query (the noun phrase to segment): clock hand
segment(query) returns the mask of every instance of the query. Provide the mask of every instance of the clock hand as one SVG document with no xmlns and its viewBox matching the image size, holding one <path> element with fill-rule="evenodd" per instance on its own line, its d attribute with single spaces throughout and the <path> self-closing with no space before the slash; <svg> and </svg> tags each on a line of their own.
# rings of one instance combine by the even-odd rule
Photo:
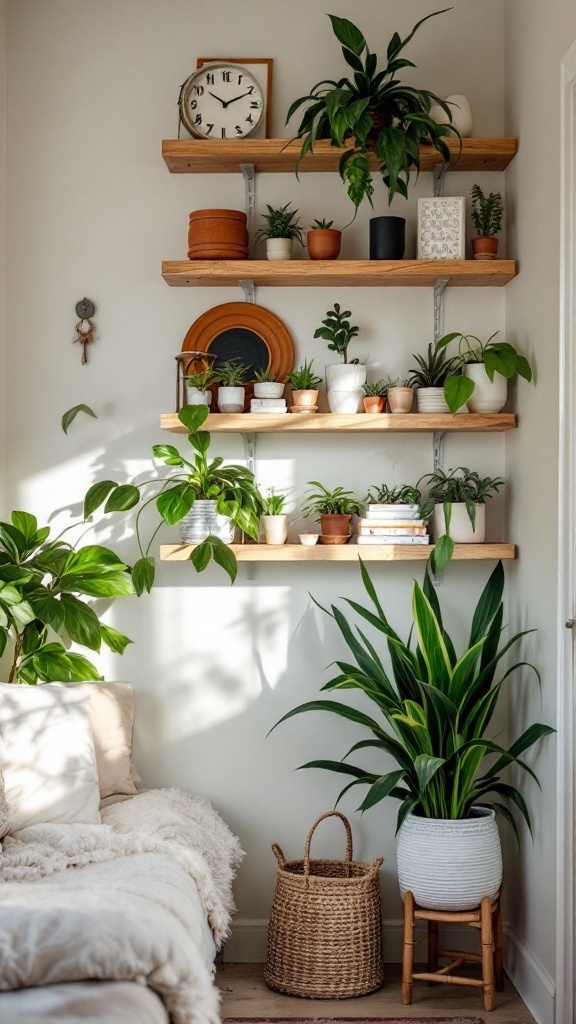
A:
<svg viewBox="0 0 576 1024">
<path fill-rule="evenodd" d="M 229 104 L 225 101 L 223 101 L 220 97 L 213 93 L 209 91 L 209 95 L 218 100 L 219 100 L 223 106 L 224 107 L 225 107 Z"/>
<path fill-rule="evenodd" d="M 251 94 L 250 92 L 245 92 L 247 93 L 242 94 L 239 96 L 235 97 L 230 100 L 226 102 L 222 101 L 225 108 L 229 106 L 232 103 Z"/>
</svg>

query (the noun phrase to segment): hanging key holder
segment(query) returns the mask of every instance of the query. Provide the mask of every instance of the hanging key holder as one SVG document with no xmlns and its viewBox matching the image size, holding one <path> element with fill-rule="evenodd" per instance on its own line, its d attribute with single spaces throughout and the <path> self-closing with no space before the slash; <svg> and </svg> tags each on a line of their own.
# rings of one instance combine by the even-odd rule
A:
<svg viewBox="0 0 576 1024">
<path fill-rule="evenodd" d="M 80 343 L 82 347 L 82 364 L 88 363 L 88 345 L 93 344 L 93 332 L 94 326 L 91 320 L 95 311 L 95 306 L 90 300 L 85 297 L 75 305 L 76 315 L 80 318 L 75 327 L 78 336 L 74 339 L 74 343 Z"/>
</svg>

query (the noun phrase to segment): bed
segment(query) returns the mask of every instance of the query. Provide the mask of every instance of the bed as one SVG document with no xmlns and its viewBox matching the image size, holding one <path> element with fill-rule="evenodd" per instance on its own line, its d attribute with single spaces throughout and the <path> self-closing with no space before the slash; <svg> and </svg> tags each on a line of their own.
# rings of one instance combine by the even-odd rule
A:
<svg viewBox="0 0 576 1024">
<path fill-rule="evenodd" d="M 238 841 L 206 799 L 173 789 L 140 791 L 130 754 L 134 696 L 128 684 L 82 684 L 72 687 L 52 683 L 33 688 L 0 684 L 0 764 L 3 776 L 5 829 L 0 860 L 0 1021 L 15 1024 L 168 1024 L 219 1024 L 218 995 L 214 980 L 214 958 L 229 929 L 232 908 L 232 881 L 242 854 Z M 105 731 L 97 718 L 107 700 Z M 116 723 L 110 731 L 111 710 Z"/>
</svg>

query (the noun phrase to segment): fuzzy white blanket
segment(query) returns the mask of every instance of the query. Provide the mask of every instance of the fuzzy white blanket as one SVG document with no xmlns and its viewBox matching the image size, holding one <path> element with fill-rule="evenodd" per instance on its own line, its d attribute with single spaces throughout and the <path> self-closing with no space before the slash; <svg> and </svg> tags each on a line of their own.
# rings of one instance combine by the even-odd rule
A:
<svg viewBox="0 0 576 1024">
<path fill-rule="evenodd" d="M 152 790 L 102 810 L 103 825 L 65 825 L 33 826 L 3 839 L 0 863 L 0 990 L 89 978 L 140 981 L 159 993 L 176 1024 L 218 1024 L 218 997 L 200 949 L 202 916 L 206 915 L 219 946 L 228 932 L 232 903 L 231 884 L 242 853 L 238 841 L 206 800 L 175 790 Z"/>
</svg>

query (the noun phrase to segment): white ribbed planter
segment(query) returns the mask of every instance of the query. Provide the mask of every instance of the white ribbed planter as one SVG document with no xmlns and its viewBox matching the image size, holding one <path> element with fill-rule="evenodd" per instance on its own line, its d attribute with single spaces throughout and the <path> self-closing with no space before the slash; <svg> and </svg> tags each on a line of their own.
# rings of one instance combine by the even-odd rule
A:
<svg viewBox="0 0 576 1024">
<path fill-rule="evenodd" d="M 417 408 L 419 413 L 449 413 L 450 411 L 445 399 L 443 387 L 423 388 L 421 387 L 416 390 Z M 465 404 L 457 410 L 458 414 L 468 412 L 468 406 Z"/>
<path fill-rule="evenodd" d="M 293 256 L 293 238 L 268 238 L 266 241 L 266 253 L 268 261 L 276 261 L 291 260 Z"/>
<path fill-rule="evenodd" d="M 415 901 L 423 908 L 454 911 L 464 911 L 477 907 L 486 895 L 496 899 L 502 880 L 502 858 L 499 832 L 496 824 L 494 811 L 480 806 L 471 810 L 471 817 L 461 820 L 430 819 L 409 814 L 402 825 L 399 835 L 397 853 L 399 883 L 402 896 L 409 891 L 413 893 Z"/>
<path fill-rule="evenodd" d="M 232 543 L 236 528 L 233 520 L 216 512 L 216 500 L 210 499 L 196 499 L 190 511 L 179 523 L 181 542 L 186 543 L 201 543 L 209 535 L 216 536 L 225 543 Z"/>
<path fill-rule="evenodd" d="M 453 542 L 458 544 L 485 543 L 485 518 L 486 506 L 482 504 L 476 504 L 475 527 L 472 527 L 465 503 L 452 503 L 449 533 Z M 435 540 L 445 533 L 445 521 L 443 505 L 438 504 L 434 506 L 432 522 L 432 530 Z"/>
<path fill-rule="evenodd" d="M 507 402 L 508 380 L 496 371 L 492 382 L 489 378 L 483 363 L 470 363 L 465 366 L 465 375 L 475 382 L 475 389 L 467 404 L 470 411 L 474 413 L 499 413 Z"/>
<path fill-rule="evenodd" d="M 328 364 L 325 368 L 325 374 L 326 386 L 328 390 L 343 391 L 351 391 L 361 387 L 366 382 L 367 374 L 367 369 L 365 365 L 357 363 L 337 363 L 333 364 Z"/>
</svg>

